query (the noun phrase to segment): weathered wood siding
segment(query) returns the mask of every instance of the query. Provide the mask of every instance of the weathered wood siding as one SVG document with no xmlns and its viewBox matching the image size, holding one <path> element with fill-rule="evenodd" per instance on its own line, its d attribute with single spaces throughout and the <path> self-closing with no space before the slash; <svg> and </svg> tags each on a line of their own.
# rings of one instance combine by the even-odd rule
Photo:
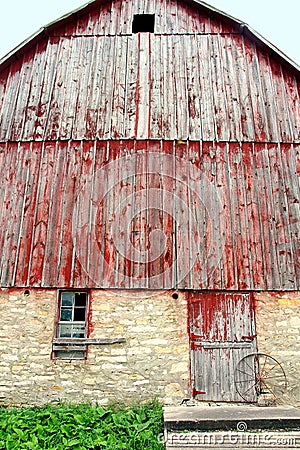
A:
<svg viewBox="0 0 300 450">
<path fill-rule="evenodd" d="M 300 206 L 299 178 L 300 170 L 300 146 L 287 144 L 267 144 L 160 141 L 122 141 L 113 141 L 4 143 L 0 145 L 0 195 L 2 202 L 0 213 L 0 280 L 2 286 L 36 286 L 142 288 L 167 288 L 215 289 L 298 290 L 300 285 L 300 256 L 299 252 Z"/>
<path fill-rule="evenodd" d="M 147 2 L 137 1 L 131 2 L 119 1 L 103 4 L 99 2 L 74 16 L 41 40 L 33 41 L 32 46 L 16 61 L 12 57 L 11 64 L 1 73 L 0 102 L 0 141 L 28 141 L 112 139 L 183 139 L 213 141 L 300 142 L 299 78 L 242 34 L 242 29 L 229 24 L 208 10 L 179 1 L 154 0 Z M 155 34 L 132 34 L 132 21 L 134 13 L 155 13 Z"/>
<path fill-rule="evenodd" d="M 192 2 L 155 0 L 145 1 L 129 1 L 96 2 L 51 26 L 8 60 L 0 69 L 0 220 L 0 280 L 2 286 L 80 287 L 219 289 L 298 290 L 300 283 L 299 220 L 300 126 L 299 77 L 280 57 L 272 58 L 266 47 L 246 37 L 238 23 Z M 155 14 L 155 32 L 132 34 L 132 18 L 137 13 Z"/>
</svg>

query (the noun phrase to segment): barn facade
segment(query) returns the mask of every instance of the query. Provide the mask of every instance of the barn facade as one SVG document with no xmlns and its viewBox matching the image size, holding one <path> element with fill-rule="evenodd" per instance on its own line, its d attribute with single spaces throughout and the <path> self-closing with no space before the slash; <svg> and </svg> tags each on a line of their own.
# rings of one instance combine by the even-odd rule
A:
<svg viewBox="0 0 300 450">
<path fill-rule="evenodd" d="M 299 68 L 248 26 L 200 1 L 176 0 L 94 1 L 44 28 L 2 60 L 0 68 L 0 284 L 1 328 L 0 401 L 6 404 L 37 404 L 64 400 L 80 401 L 89 399 L 104 404 L 114 400 L 161 398 L 167 404 L 179 404 L 184 396 L 206 401 L 258 402 L 260 395 L 275 397 L 277 402 L 299 405 L 300 349 L 300 255 L 299 250 L 300 142 Z M 263 369 L 277 379 L 266 391 L 256 384 Z M 258 366 L 257 353 L 263 354 L 263 368 Z"/>
</svg>

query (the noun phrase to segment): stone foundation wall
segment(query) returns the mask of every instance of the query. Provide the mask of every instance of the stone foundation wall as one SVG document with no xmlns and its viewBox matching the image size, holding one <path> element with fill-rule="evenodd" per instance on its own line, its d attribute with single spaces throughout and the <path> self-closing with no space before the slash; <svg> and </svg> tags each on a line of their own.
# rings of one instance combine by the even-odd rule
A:
<svg viewBox="0 0 300 450">
<path fill-rule="evenodd" d="M 91 290 L 91 338 L 105 338 L 126 337 L 126 343 L 109 345 L 89 345 L 87 360 L 76 360 L 68 361 L 51 359 L 52 343 L 55 322 L 57 290 L 30 289 L 30 293 L 16 289 L 2 289 L 0 293 L 0 348 L 1 354 L 0 377 L 0 403 L 5 404 L 39 404 L 63 400 L 79 402 L 90 400 L 104 405 L 112 401 L 143 400 L 158 397 L 167 404 L 176 404 L 188 394 L 189 376 L 189 345 L 187 329 L 187 306 L 183 293 L 176 299 L 172 298 L 172 293 L 150 292 L 147 297 L 140 292 L 110 292 L 99 290 Z"/>
<path fill-rule="evenodd" d="M 280 362 L 286 374 L 288 383 L 287 391 L 283 395 L 279 395 L 278 402 L 289 405 L 300 406 L 300 391 L 299 387 L 300 379 L 300 292 L 288 293 L 264 293 L 255 293 L 256 307 L 256 324 L 258 340 L 258 351 L 270 355 Z"/>
<path fill-rule="evenodd" d="M 189 342 L 187 326 L 187 307 L 184 293 L 178 293 L 178 298 L 172 298 L 172 292 L 144 292 L 94 290 L 90 292 L 91 302 L 91 338 L 127 338 L 125 343 L 109 345 L 89 345 L 87 360 L 55 360 L 51 358 L 53 336 L 55 323 L 57 290 L 31 289 L 27 291 L 19 289 L 1 289 L 0 297 L 0 404 L 32 405 L 63 400 L 78 402 L 89 400 L 105 405 L 110 402 L 159 398 L 167 404 L 179 404 L 183 397 L 189 396 Z M 288 378 L 288 391 L 279 400 L 284 404 L 300 406 L 300 293 L 255 293 L 258 351 L 274 357 L 282 364 Z"/>
</svg>

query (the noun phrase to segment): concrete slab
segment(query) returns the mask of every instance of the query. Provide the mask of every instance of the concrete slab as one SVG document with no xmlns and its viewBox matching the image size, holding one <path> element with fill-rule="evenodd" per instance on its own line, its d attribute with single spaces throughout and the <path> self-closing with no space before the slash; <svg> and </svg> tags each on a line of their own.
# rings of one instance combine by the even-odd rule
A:
<svg viewBox="0 0 300 450">
<path fill-rule="evenodd" d="M 300 429 L 300 410 L 292 407 L 261 407 L 250 405 L 240 406 L 206 406 L 198 406 L 164 407 L 164 414 L 165 428 L 171 431 L 194 430 L 202 431 L 223 430 L 241 431 L 262 429 L 267 430 L 283 430 Z"/>
</svg>

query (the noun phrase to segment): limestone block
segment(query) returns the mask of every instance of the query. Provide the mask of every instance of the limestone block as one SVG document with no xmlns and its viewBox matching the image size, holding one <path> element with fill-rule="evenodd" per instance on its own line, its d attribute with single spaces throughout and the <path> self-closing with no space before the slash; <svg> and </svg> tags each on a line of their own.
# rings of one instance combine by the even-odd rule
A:
<svg viewBox="0 0 300 450">
<path fill-rule="evenodd" d="M 286 320 L 282 321 L 276 321 L 276 327 L 280 327 L 285 328 L 288 326 L 288 321 Z"/>
<path fill-rule="evenodd" d="M 294 316 L 290 318 L 290 326 L 295 327 L 299 327 L 300 329 L 300 314 L 297 316 L 294 315 Z"/>
<path fill-rule="evenodd" d="M 141 341 L 142 346 L 144 343 L 150 346 L 167 346 L 169 343 L 167 339 L 153 338 L 146 341 Z"/>
<path fill-rule="evenodd" d="M 149 384 L 150 382 L 150 380 L 136 380 L 138 381 L 134 381 L 133 384 L 135 386 Z"/>
<path fill-rule="evenodd" d="M 113 356 L 117 356 L 126 355 L 127 351 L 125 348 L 121 347 L 112 347 L 110 351 L 110 354 Z"/>
<path fill-rule="evenodd" d="M 96 382 L 96 378 L 91 378 L 85 377 L 87 378 L 83 378 L 82 381 L 83 384 L 94 385 Z"/>
<path fill-rule="evenodd" d="M 182 397 L 183 395 L 183 391 L 181 385 L 178 383 L 170 383 L 165 386 L 165 393 L 166 397 L 170 398 L 177 397 Z"/>
<path fill-rule="evenodd" d="M 173 364 L 172 364 L 170 373 L 188 373 L 188 366 L 187 362 L 181 362 Z"/>
</svg>

